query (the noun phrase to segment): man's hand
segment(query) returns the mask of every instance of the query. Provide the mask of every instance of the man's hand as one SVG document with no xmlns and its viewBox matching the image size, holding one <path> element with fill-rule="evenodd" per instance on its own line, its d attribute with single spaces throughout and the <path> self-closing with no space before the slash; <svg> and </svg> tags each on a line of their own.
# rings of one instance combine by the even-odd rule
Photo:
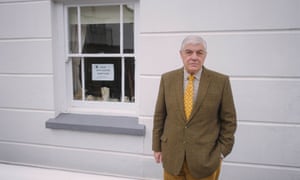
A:
<svg viewBox="0 0 300 180">
<path fill-rule="evenodd" d="M 162 153 L 160 152 L 154 152 L 154 156 L 156 163 L 161 163 L 162 161 Z"/>
</svg>

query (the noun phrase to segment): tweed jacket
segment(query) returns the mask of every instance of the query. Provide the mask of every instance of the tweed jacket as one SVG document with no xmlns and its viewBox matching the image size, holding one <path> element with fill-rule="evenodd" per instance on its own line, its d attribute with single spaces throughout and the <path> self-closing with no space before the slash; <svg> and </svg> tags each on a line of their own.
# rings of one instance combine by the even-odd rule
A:
<svg viewBox="0 0 300 180">
<path fill-rule="evenodd" d="M 183 83 L 183 77 L 184 69 L 182 68 L 163 74 L 161 78 L 159 90 L 154 115 L 153 125 L 152 150 L 156 152 L 162 152 L 163 167 L 169 174 L 178 175 L 182 167 L 185 158 L 191 173 L 195 178 L 202 178 L 208 176 L 214 172 L 220 163 L 221 154 L 226 157 L 231 151 L 234 143 L 234 135 L 236 128 L 236 115 L 229 77 L 225 75 L 209 70 L 203 67 L 196 102 L 194 102 L 193 109 L 189 120 L 185 118 L 183 96 L 184 96 Z"/>
</svg>

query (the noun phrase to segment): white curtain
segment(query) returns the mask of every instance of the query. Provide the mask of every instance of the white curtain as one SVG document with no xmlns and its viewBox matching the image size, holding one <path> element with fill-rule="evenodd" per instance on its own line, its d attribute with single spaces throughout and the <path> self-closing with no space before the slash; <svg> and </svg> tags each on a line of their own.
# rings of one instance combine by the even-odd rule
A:
<svg viewBox="0 0 300 180">
<path fill-rule="evenodd" d="M 74 58 L 77 59 L 72 61 L 73 80 L 73 91 L 76 99 L 81 98 L 82 98 L 82 82 L 84 81 L 83 78 L 81 83 L 80 79 L 80 71 L 81 69 L 80 64 L 81 60 L 78 58 L 79 59 Z M 72 46 L 71 49 L 73 52 L 71 53 L 79 53 L 77 46 L 78 48 L 78 28 L 75 26 L 70 26 L 71 28 L 70 32 L 71 34 L 70 38 L 72 38 L 73 42 L 71 45 Z M 81 28 L 81 44 L 80 46 L 82 52 L 83 48 L 85 41 L 87 25 L 82 25 Z"/>
</svg>

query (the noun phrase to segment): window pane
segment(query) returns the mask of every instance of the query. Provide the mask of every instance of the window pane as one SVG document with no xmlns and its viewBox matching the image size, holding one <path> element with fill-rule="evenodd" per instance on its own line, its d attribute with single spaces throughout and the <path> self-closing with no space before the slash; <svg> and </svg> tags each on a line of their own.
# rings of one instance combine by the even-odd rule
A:
<svg viewBox="0 0 300 180">
<path fill-rule="evenodd" d="M 72 8 L 68 8 L 68 15 L 69 29 L 68 27 L 69 35 L 69 52 L 74 53 L 78 53 L 78 28 L 77 23 L 78 25 L 77 18 L 77 8 L 75 7 L 70 7 Z"/>
<path fill-rule="evenodd" d="M 72 7 L 68 8 L 68 13 L 69 53 L 84 53 L 74 58 L 72 54 L 68 54 L 72 62 L 73 100 L 91 101 L 124 102 L 128 103 L 135 102 L 135 57 L 124 57 L 124 53 L 134 53 L 134 6 L 126 5 L 112 5 L 110 6 L 94 6 Z M 105 56 L 93 55 L 86 57 L 86 53 L 105 54 Z M 120 17 L 124 17 L 121 22 Z M 119 12 L 123 12 L 122 16 Z M 123 49 L 120 49 L 122 44 Z"/>
<path fill-rule="evenodd" d="M 124 5 L 123 8 L 123 13 L 124 21 L 123 19 L 124 24 L 123 25 L 124 47 L 123 52 L 126 53 L 134 53 L 134 22 L 134 11 L 133 6 L 128 5 Z"/>
<path fill-rule="evenodd" d="M 81 24 L 83 48 L 83 53 L 120 53 L 120 6 L 101 6 L 97 7 L 81 7 Z"/>
<path fill-rule="evenodd" d="M 85 80 L 86 98 L 87 100 L 110 101 L 120 101 L 121 97 L 121 58 L 85 58 Z"/>
<path fill-rule="evenodd" d="M 120 24 L 95 24 L 91 25 L 87 25 L 86 28 L 85 43 L 84 41 L 83 53 L 120 53 Z"/>
<path fill-rule="evenodd" d="M 124 101 L 127 102 L 135 102 L 135 62 L 134 58 L 125 58 L 125 97 Z"/>
</svg>

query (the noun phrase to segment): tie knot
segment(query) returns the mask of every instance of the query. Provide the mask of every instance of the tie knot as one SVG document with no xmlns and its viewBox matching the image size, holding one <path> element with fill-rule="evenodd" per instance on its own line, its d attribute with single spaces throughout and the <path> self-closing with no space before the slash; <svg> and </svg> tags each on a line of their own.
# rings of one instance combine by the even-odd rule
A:
<svg viewBox="0 0 300 180">
<path fill-rule="evenodd" d="M 188 79 L 189 81 L 193 81 L 194 80 L 194 76 L 193 75 L 189 75 Z"/>
</svg>

